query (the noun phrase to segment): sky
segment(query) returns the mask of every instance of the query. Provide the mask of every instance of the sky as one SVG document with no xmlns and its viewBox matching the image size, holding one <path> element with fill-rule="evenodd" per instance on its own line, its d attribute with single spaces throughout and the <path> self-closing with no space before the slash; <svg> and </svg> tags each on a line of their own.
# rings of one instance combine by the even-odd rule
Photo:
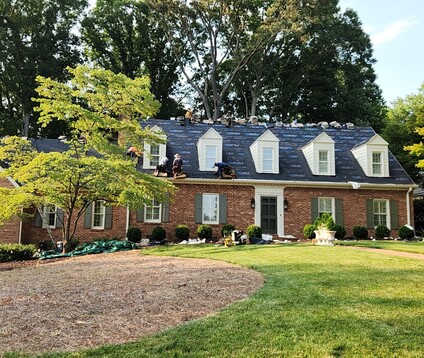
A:
<svg viewBox="0 0 424 358">
<path fill-rule="evenodd" d="M 390 106 L 396 98 L 403 98 L 411 94 L 417 94 L 419 89 L 424 82 L 424 0 L 340 0 L 339 4 L 342 9 L 351 8 L 356 11 L 363 25 L 364 31 L 370 35 L 374 51 L 374 58 L 378 61 L 374 66 L 377 77 L 377 83 L 382 90 L 386 104 Z"/>
</svg>

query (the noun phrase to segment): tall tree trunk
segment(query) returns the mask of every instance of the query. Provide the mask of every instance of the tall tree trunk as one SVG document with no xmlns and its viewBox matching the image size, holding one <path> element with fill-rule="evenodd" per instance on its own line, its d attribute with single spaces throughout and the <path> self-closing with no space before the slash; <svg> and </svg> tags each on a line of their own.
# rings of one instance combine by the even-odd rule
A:
<svg viewBox="0 0 424 358">
<path fill-rule="evenodd" d="M 25 109 L 24 107 L 23 112 L 23 136 L 25 137 L 29 137 L 29 125 L 31 114 L 31 110 Z"/>
</svg>

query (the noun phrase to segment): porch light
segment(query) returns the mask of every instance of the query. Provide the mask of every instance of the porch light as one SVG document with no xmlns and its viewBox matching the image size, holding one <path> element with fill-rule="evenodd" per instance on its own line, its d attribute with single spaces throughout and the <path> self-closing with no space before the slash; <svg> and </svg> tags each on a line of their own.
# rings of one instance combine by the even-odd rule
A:
<svg viewBox="0 0 424 358">
<path fill-rule="evenodd" d="M 252 197 L 250 202 L 251 208 L 255 208 L 255 199 Z"/>
<path fill-rule="evenodd" d="M 287 199 L 284 199 L 284 211 L 287 211 L 289 206 L 289 203 Z"/>
</svg>

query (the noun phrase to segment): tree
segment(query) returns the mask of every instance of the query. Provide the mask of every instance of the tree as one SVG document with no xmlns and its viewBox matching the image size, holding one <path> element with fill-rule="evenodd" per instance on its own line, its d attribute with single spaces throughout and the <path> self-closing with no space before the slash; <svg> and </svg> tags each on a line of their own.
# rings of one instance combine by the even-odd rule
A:
<svg viewBox="0 0 424 358">
<path fill-rule="evenodd" d="M 68 69 L 72 79 L 64 84 L 45 77 L 37 77 L 39 85 L 37 89 L 39 106 L 35 109 L 40 113 L 40 122 L 42 126 L 61 121 L 66 122 L 70 129 L 66 149 L 61 152 L 44 153 L 35 151 L 28 140 L 12 137 L 3 139 L 0 148 L 0 160 L 8 164 L 8 168 L 1 172 L 2 177 L 9 176 L 23 185 L 13 189 L 1 189 L 0 194 L 1 205 L 0 212 L 0 222 L 4 222 L 14 214 L 20 214 L 21 208 L 30 205 L 53 205 L 63 210 L 62 235 L 65 244 L 73 235 L 80 219 L 86 209 L 93 201 L 104 200 L 107 205 L 117 205 L 137 208 L 154 200 L 165 201 L 173 191 L 173 186 L 168 181 L 158 179 L 153 176 L 139 172 L 132 161 L 126 158 L 126 146 L 128 142 L 141 149 L 144 141 L 161 142 L 156 133 L 148 129 L 142 130 L 138 121 L 139 117 L 151 116 L 157 111 L 159 104 L 154 99 L 148 88 L 149 84 L 148 78 L 144 77 L 132 80 L 121 74 L 115 74 L 110 71 L 79 66 L 74 69 Z M 119 144 L 115 139 L 115 132 L 120 134 Z"/>
<path fill-rule="evenodd" d="M 167 39 L 174 53 L 179 62 L 179 66 L 186 80 L 201 101 L 207 117 L 215 120 L 220 117 L 223 102 L 228 95 L 229 88 L 238 72 L 242 70 L 262 45 L 273 40 L 281 25 L 281 20 L 290 17 L 295 17 L 297 10 L 297 1 L 293 0 L 281 1 L 266 1 L 252 0 L 248 1 L 208 0 L 199 0 L 188 2 L 183 2 L 179 0 L 149 0 L 157 15 L 165 19 L 163 23 Z M 190 57 L 188 61 L 184 61 L 188 50 Z"/>
<path fill-rule="evenodd" d="M 65 0 L 49 1 L 41 0 L 1 0 L 0 5 L 0 93 L 1 97 L 0 112 L 2 126 L 1 131 L 7 134 L 20 134 L 28 137 L 30 130 L 30 124 L 35 125 L 37 120 L 33 114 L 34 103 L 32 98 L 37 95 L 34 91 L 36 84 L 35 79 L 37 75 L 47 76 L 63 80 L 66 66 L 73 66 L 80 62 L 79 41 L 78 37 L 73 30 L 81 13 L 87 5 L 87 0 Z M 37 134 L 38 128 L 33 127 L 32 135 Z"/>
<path fill-rule="evenodd" d="M 424 176 L 422 174 L 424 167 L 424 145 L 422 141 L 424 134 L 424 82 L 417 93 L 406 96 L 404 100 L 400 98 L 394 101 L 393 106 L 388 113 L 388 124 L 384 131 L 385 137 L 390 144 L 390 148 L 397 157 L 401 164 L 404 165 L 411 177 L 423 185 Z M 408 152 L 405 156 L 404 150 Z"/>
<path fill-rule="evenodd" d="M 155 17 L 151 10 L 145 2 L 133 0 L 121 0 L 117 1 L 97 0 L 96 5 L 82 21 L 82 39 L 86 47 L 87 54 L 91 61 L 116 73 L 122 73 L 131 78 L 143 75 L 149 75 L 151 82 L 151 91 L 162 105 L 158 117 L 169 117 L 177 109 L 177 104 L 172 100 L 171 95 L 175 85 L 178 81 L 177 62 L 169 47 L 163 30 L 159 25 L 160 17 Z"/>
</svg>

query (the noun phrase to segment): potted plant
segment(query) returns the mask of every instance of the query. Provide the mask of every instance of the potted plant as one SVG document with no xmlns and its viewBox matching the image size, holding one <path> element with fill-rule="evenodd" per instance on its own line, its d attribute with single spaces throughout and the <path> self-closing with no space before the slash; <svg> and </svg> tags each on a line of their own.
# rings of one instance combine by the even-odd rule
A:
<svg viewBox="0 0 424 358">
<path fill-rule="evenodd" d="M 318 245 L 328 245 L 332 246 L 334 241 L 336 232 L 334 229 L 335 224 L 333 219 L 330 213 L 324 213 L 316 219 L 314 225 L 316 229 L 314 231 L 317 242 L 315 243 Z"/>
</svg>

